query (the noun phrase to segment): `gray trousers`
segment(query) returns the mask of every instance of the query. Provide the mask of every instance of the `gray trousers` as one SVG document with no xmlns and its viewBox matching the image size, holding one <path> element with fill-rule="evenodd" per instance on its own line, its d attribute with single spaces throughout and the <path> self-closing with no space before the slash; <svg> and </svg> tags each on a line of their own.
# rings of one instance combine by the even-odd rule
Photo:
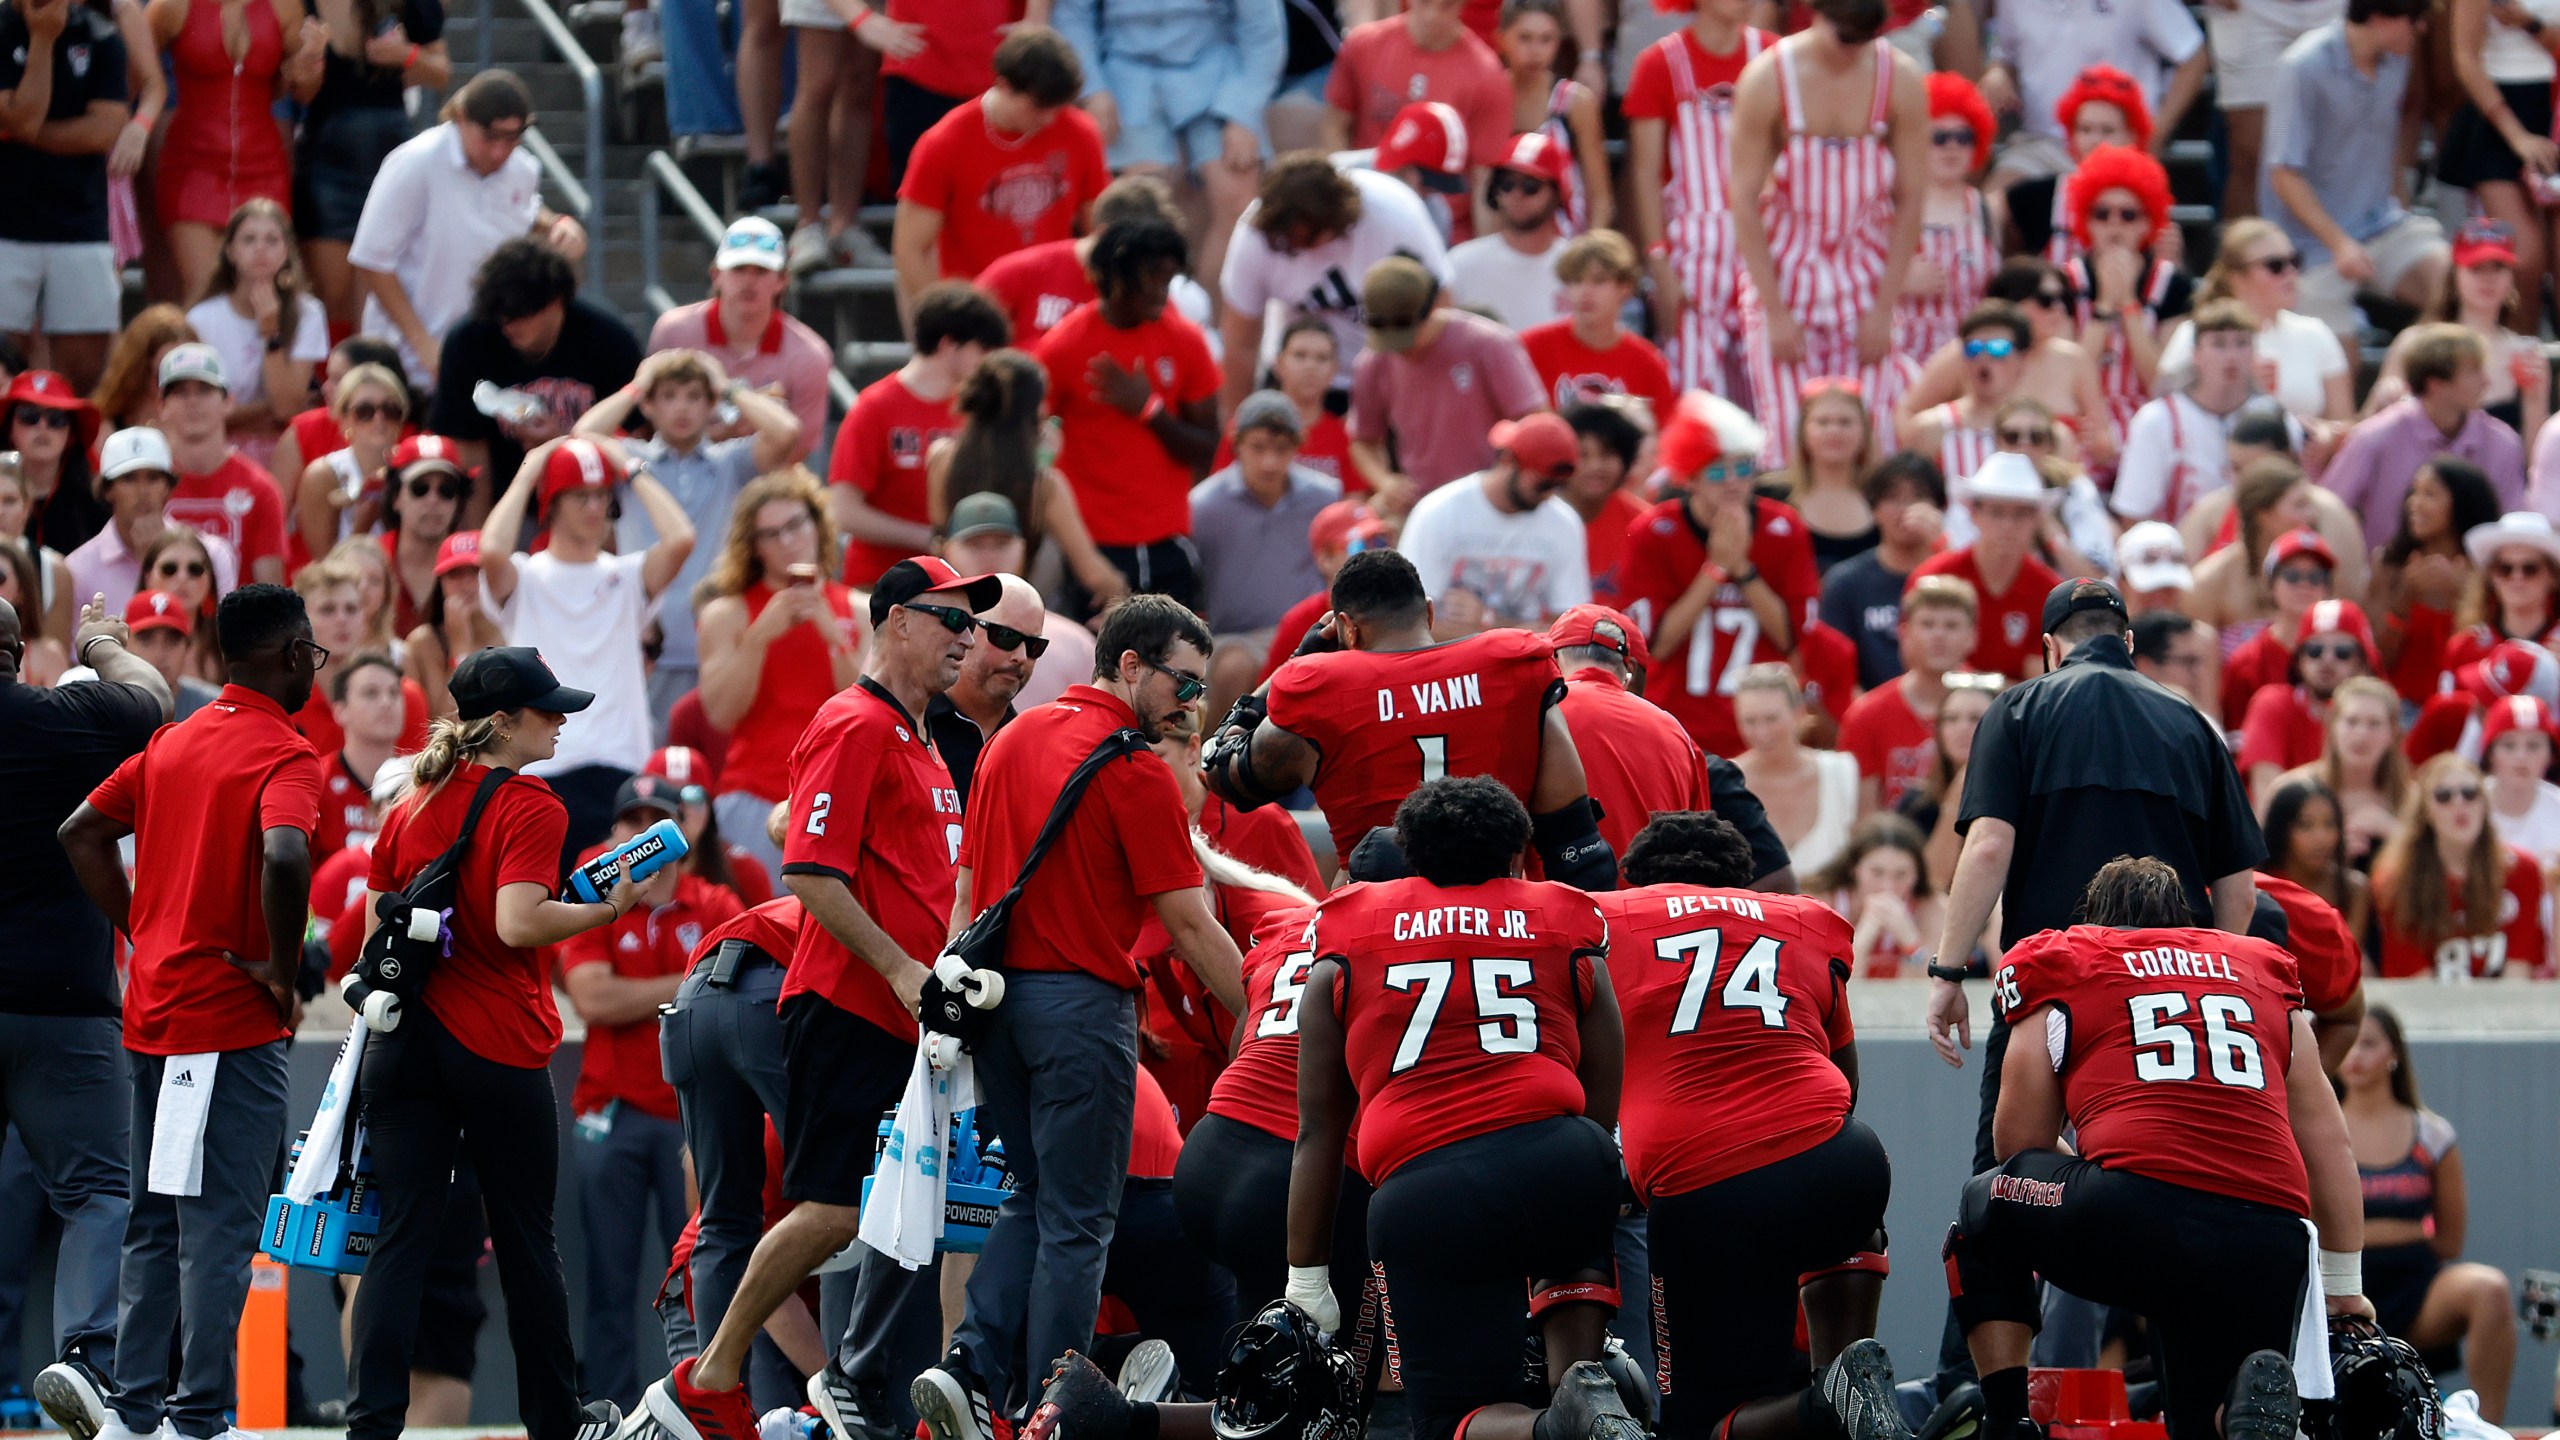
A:
<svg viewBox="0 0 2560 1440">
<path fill-rule="evenodd" d="M 673 1011 L 660 1020 L 663 1071 L 679 1097 L 685 1143 L 693 1157 L 701 1199 L 701 1221 L 690 1267 L 695 1330 L 707 1346 L 742 1281 L 749 1257 L 762 1234 L 766 1118 L 781 1121 L 788 1087 L 782 1028 L 775 1009 L 785 972 L 779 965 L 761 964 L 740 971 L 730 987 L 709 986 L 699 967 L 681 983 Z M 869 1144 L 868 1136 L 847 1136 L 846 1144 Z"/>
<path fill-rule="evenodd" d="M 123 1249 L 113 1410 L 137 1434 L 157 1428 L 164 1414 L 176 1436 L 199 1440 L 225 1435 L 236 1403 L 235 1344 L 268 1197 L 279 1173 L 287 1126 L 288 1042 L 279 1041 L 220 1056 L 205 1130 L 201 1195 L 184 1197 L 150 1194 L 146 1184 L 165 1057 L 128 1052 L 131 1086 L 130 1212 Z M 180 1361 L 174 1389 L 168 1369 L 174 1347 Z"/>
<path fill-rule="evenodd" d="M 1005 1397 L 1015 1380 L 1035 1396 L 1048 1362 L 1069 1350 L 1089 1352 L 1130 1151 L 1135 1093 L 1137 1022 L 1135 995 L 1087 975 L 1017 971 L 1007 975 L 1008 991 L 975 1055 L 981 1125 L 1000 1137 L 1016 1188 L 1004 1201 L 967 1289 L 966 1315 L 953 1340 L 999 1410 L 1012 1409 Z"/>
<path fill-rule="evenodd" d="M 679 1124 L 616 1103 L 601 1135 L 584 1115 L 573 1129 L 572 1154 L 585 1239 L 584 1333 L 581 1348 L 587 1393 L 635 1413 L 640 1399 L 637 1321 L 644 1280 L 652 1293 L 666 1272 L 668 1257 L 686 1219 L 682 1134 Z"/>
<path fill-rule="evenodd" d="M 855 1269 L 822 1276 L 822 1332 L 835 1337 L 836 1363 L 861 1392 L 866 1413 L 899 1436 L 912 1433 L 918 1422 L 906 1382 L 938 1360 L 941 1342 L 940 1257 L 911 1272 L 878 1251 L 865 1247 Z"/>
<path fill-rule="evenodd" d="M 73 1017 L 0 1014 L 0 1122 L 14 1125 L 44 1194 L 63 1223 L 54 1281 L 53 1349 L 60 1356 L 77 1352 L 104 1374 L 113 1374 L 119 1269 L 127 1224 L 129 1093 L 123 1061 L 120 1023 L 115 1017 Z"/>
</svg>

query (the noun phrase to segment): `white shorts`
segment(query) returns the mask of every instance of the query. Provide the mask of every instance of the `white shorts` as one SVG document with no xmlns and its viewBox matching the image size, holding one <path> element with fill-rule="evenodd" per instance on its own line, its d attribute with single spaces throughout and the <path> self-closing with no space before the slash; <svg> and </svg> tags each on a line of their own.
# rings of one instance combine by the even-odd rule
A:
<svg viewBox="0 0 2560 1440">
<path fill-rule="evenodd" d="M 120 326 L 121 285 L 111 242 L 44 243 L 0 240 L 0 331 L 15 334 L 93 335 L 114 333 Z"/>
<path fill-rule="evenodd" d="M 2202 8 L 2213 58 L 2217 104 L 2221 109 L 2263 108 L 2269 100 L 2278 63 L 2287 47 L 2310 30 L 2339 19 L 2345 0 L 2238 0 L 2237 10 L 2208 5 Z"/>
<path fill-rule="evenodd" d="M 2343 332 L 2353 332 L 2359 323 L 2357 297 L 2361 290 L 2390 296 L 2410 270 L 2434 254 L 2443 254 L 2448 247 L 2440 223 L 2430 214 L 2408 213 L 2382 231 L 2361 242 L 2375 268 L 2373 279 L 2360 285 L 2341 276 L 2332 258 L 2307 268 L 2301 278 L 2294 310 Z"/>
<path fill-rule="evenodd" d="M 2038 179 L 2066 174 L 2074 167 L 2065 139 L 2021 130 L 1999 146 L 1991 168 L 2019 180 Z"/>
<path fill-rule="evenodd" d="M 821 0 L 781 0 L 780 17 L 784 26 L 841 32 L 847 28 L 845 22 Z"/>
</svg>

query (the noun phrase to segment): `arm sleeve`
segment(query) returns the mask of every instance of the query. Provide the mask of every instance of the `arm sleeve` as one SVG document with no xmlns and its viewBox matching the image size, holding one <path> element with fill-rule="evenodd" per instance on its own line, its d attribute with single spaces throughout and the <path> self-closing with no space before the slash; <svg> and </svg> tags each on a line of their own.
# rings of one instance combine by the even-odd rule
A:
<svg viewBox="0 0 2560 1440">
<path fill-rule="evenodd" d="M 882 750 L 858 729 L 839 729 L 815 744 L 806 742 L 792 763 L 791 808 L 783 848 L 783 873 L 831 874 L 848 880 L 860 869 L 867 805 Z"/>
<path fill-rule="evenodd" d="M 479 322 L 466 319 L 446 334 L 430 421 L 434 432 L 458 439 L 488 442 L 500 437 L 495 421 L 479 411 L 470 394 L 483 369 L 474 348 L 480 343 Z M 492 484 L 502 491 L 513 479 L 512 475 L 491 477 Z"/>
<path fill-rule="evenodd" d="M 271 773 L 260 794 L 259 815 L 260 829 L 289 828 L 301 831 L 307 838 L 316 830 L 323 787 L 321 762 L 306 746 L 296 746 L 297 753 L 287 758 Z"/>
<path fill-rule="evenodd" d="M 315 297 L 303 296 L 299 304 L 295 336 L 289 353 L 292 359 L 301 362 L 318 363 L 326 360 L 330 348 L 325 306 Z M 291 397 L 279 397 L 279 403 L 291 405 Z"/>
<path fill-rule="evenodd" d="M 2286 721 L 2292 702 L 2291 686 L 2272 684 L 2260 689 L 2252 698 L 2243 719 L 2241 741 L 2237 750 L 2237 765 L 2240 772 L 2259 764 L 2272 764 L 2285 769 L 2289 761 L 2285 753 Z"/>
<path fill-rule="evenodd" d="M 1667 63 L 1656 46 L 1648 46 L 1635 60 L 1630 81 L 1621 102 L 1622 113 L 1628 118 L 1668 119 L 1674 106 L 1670 91 Z"/>
<path fill-rule="evenodd" d="M 425 187 L 414 182 L 410 173 L 417 155 L 431 153 L 437 145 L 427 145 L 415 150 L 397 150 L 385 163 L 365 197 L 355 233 L 346 258 L 350 265 L 383 272 L 392 271 L 409 241 L 424 228 Z"/>
<path fill-rule="evenodd" d="M 1180 403 L 1191 404 L 1216 397 L 1221 387 L 1223 375 L 1216 358 L 1212 355 L 1205 332 L 1187 321 L 1177 329 L 1181 368 L 1176 380 L 1176 398 Z"/>
<path fill-rule="evenodd" d="M 827 483 L 847 485 L 866 496 L 876 493 L 878 486 L 881 427 L 877 418 L 883 407 L 879 402 L 860 397 L 840 428 L 829 461 Z"/>
<path fill-rule="evenodd" d="M 129 828 L 134 825 L 142 789 L 144 756 L 137 754 L 126 759 L 89 794 L 86 803 L 106 817 Z"/>
<path fill-rule="evenodd" d="M 2115 513 L 2129 520 L 2157 519 L 2168 497 L 2168 478 L 2177 458 L 2171 445 L 2166 406 L 2176 402 L 2165 399 L 2143 405 L 2128 425 L 2111 500 Z"/>
<path fill-rule="evenodd" d="M 1105 793 L 1117 823 L 1116 828 L 1136 894 L 1144 898 L 1203 885 L 1203 872 L 1191 847 L 1188 817 L 1170 771 L 1158 765 L 1114 766 L 1096 781 L 1111 781 Z"/>
<path fill-rule="evenodd" d="M 1287 58 L 1287 25 L 1281 0 L 1233 0 L 1235 61 L 1211 102 L 1211 113 L 1263 135 L 1263 112 L 1277 89 Z"/>
<path fill-rule="evenodd" d="M 2302 65 L 2282 60 L 2275 68 L 2265 114 L 2261 156 L 2262 166 L 2302 169 L 2310 158 L 2314 127 L 2308 123 L 2308 91 L 2302 79 Z"/>
<path fill-rule="evenodd" d="M 1345 112 L 1353 117 L 1355 137 L 1361 108 L 1362 84 L 1358 64 L 1368 48 L 1366 38 L 1356 29 L 1346 35 L 1336 55 L 1325 86 L 1324 101 L 1328 106 Z"/>
<path fill-rule="evenodd" d="M 2014 824 L 2024 808 L 2023 758 L 2010 705 L 1996 699 L 1981 721 L 1966 774 L 1961 806 L 1956 828 L 1961 835 L 1975 819 L 1989 817 Z"/>
<path fill-rule="evenodd" d="M 1387 435 L 1386 413 L 1388 406 L 1383 357 L 1373 351 L 1365 351 L 1355 360 L 1349 421 L 1352 440 L 1373 444 L 1383 442 Z"/>
<path fill-rule="evenodd" d="M 1506 330 L 1494 338 L 1498 342 L 1488 348 L 1487 362 L 1488 378 L 1498 411 L 1507 418 L 1516 418 L 1547 408 L 1547 398 L 1535 368 L 1517 338 Z"/>
<path fill-rule="evenodd" d="M 567 835 L 568 815 L 565 805 L 546 788 L 537 792 L 515 779 L 504 783 L 485 814 L 474 843 L 487 839 L 496 841 L 495 885 L 501 888 L 511 884 L 532 883 L 556 890 L 561 878 L 560 856 Z"/>
<path fill-rule="evenodd" d="M 2170 67 L 2182 64 L 2204 44 L 2204 35 L 2195 18 L 2180 0 L 2151 0 L 2146 15 L 2146 40 Z"/>
</svg>

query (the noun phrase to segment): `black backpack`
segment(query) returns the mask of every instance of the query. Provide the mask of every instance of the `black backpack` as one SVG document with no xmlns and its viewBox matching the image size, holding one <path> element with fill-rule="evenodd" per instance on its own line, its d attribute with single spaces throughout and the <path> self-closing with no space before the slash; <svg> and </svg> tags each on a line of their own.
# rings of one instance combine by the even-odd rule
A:
<svg viewBox="0 0 2560 1440">
<path fill-rule="evenodd" d="M 396 1029 L 401 1007 L 419 998 L 436 964 L 450 952 L 452 919 L 459 883 L 459 869 L 482 813 L 499 786 L 515 774 L 512 770 L 495 769 L 486 774 L 472 800 L 452 845 L 425 866 L 402 890 L 381 894 L 375 907 L 380 922 L 363 946 L 346 994 L 375 1030 Z"/>
</svg>

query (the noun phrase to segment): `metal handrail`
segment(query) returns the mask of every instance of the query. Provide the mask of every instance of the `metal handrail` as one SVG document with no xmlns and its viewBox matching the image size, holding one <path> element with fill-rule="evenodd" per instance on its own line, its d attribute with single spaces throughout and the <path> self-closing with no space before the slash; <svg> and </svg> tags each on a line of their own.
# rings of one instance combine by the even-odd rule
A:
<svg viewBox="0 0 2560 1440">
<path fill-rule="evenodd" d="M 525 141 L 549 179 L 560 189 L 569 209 L 599 244 L 606 169 L 606 109 L 603 73 L 546 0 L 516 0 L 542 33 L 547 44 L 571 67 L 579 82 L 585 104 L 585 176 L 582 184 L 544 137 L 529 130 Z M 493 63 L 494 0 L 480 0 L 477 44 L 479 68 L 486 69 Z"/>
<path fill-rule="evenodd" d="M 660 315 L 679 304 L 663 283 L 661 197 L 669 195 L 705 242 L 716 247 L 724 237 L 726 225 L 668 151 L 656 149 L 644 161 L 644 181 L 638 209 L 643 271 L 643 299 Z M 827 371 L 831 401 L 849 413 L 857 397 L 855 388 L 832 359 Z"/>
</svg>

